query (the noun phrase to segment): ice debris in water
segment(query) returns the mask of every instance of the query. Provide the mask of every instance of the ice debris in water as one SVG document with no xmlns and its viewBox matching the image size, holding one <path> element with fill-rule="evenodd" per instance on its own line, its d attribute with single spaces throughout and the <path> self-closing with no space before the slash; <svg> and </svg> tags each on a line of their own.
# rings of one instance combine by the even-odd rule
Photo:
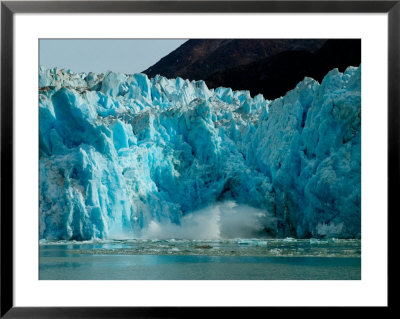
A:
<svg viewBox="0 0 400 319">
<path fill-rule="evenodd" d="M 203 81 L 190 81 L 179 78 L 169 79 L 159 76 L 150 79 L 144 74 L 124 74 L 109 72 L 105 74 L 75 73 L 56 68 L 50 69 L 40 66 L 39 79 L 40 221 L 40 238 L 52 240 L 87 240 L 96 238 L 137 237 L 152 224 L 161 226 L 166 223 L 180 225 L 184 216 L 217 202 L 231 201 L 262 211 L 256 222 L 262 224 L 262 232 L 271 237 L 315 237 L 360 238 L 361 136 L 361 67 L 350 67 L 342 74 L 336 68 L 327 74 L 321 84 L 310 78 L 306 78 L 284 96 L 273 101 L 265 100 L 261 94 L 251 98 L 249 91 L 233 91 L 228 88 L 208 89 Z"/>
</svg>

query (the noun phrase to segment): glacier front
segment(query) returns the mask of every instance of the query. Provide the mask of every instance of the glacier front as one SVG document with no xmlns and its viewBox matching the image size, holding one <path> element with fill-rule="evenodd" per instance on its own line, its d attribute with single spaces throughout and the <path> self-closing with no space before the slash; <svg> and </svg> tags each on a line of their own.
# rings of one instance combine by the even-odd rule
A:
<svg viewBox="0 0 400 319">
<path fill-rule="evenodd" d="M 212 211 L 219 211 L 226 222 L 230 220 L 226 207 L 248 207 L 249 222 L 257 216 L 257 236 L 306 238 L 319 237 L 361 238 L 361 67 L 349 67 L 341 74 L 336 68 L 327 74 L 321 84 L 310 78 L 306 78 L 284 96 L 273 101 L 265 100 L 261 94 L 251 98 L 249 91 L 233 91 L 228 88 L 208 89 L 203 81 L 190 81 L 179 78 L 169 79 L 159 76 L 150 79 L 144 74 L 125 74 L 109 72 L 105 74 L 77 73 L 57 68 L 39 68 L 39 231 L 41 239 L 58 240 L 82 240 L 124 237 L 141 237 L 149 228 L 185 224 L 189 217 L 210 208 L 206 216 L 212 218 Z M 244 223 L 246 210 L 241 209 L 238 223 Z"/>
</svg>

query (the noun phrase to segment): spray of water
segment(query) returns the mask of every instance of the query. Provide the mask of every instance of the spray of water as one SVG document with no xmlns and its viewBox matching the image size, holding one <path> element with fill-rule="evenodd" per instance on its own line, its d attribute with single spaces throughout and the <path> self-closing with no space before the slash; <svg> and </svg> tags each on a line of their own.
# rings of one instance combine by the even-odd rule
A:
<svg viewBox="0 0 400 319">
<path fill-rule="evenodd" d="M 186 215 L 182 218 L 180 226 L 170 222 L 162 223 L 153 221 L 142 231 L 142 237 L 149 239 L 220 239 L 265 237 L 263 231 L 266 226 L 271 227 L 276 221 L 268 212 L 245 205 L 238 204 L 232 201 L 217 203 Z"/>
</svg>

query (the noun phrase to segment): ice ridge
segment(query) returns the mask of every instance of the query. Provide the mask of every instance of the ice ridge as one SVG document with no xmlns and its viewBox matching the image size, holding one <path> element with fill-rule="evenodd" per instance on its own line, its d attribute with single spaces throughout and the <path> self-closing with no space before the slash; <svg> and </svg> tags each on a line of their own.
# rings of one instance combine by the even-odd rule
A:
<svg viewBox="0 0 400 319">
<path fill-rule="evenodd" d="M 39 74 L 39 201 L 40 239 L 86 240 L 119 236 L 138 237 L 151 222 L 180 224 L 183 216 L 217 202 L 232 201 L 265 211 L 264 234 L 273 237 L 324 237 L 361 238 L 361 67 L 348 67 L 343 74 L 335 68 L 327 74 L 321 84 L 310 78 L 306 78 L 284 96 L 273 101 L 265 100 L 261 94 L 251 98 L 249 91 L 233 91 L 228 88 L 208 89 L 204 81 L 190 81 L 179 78 L 169 79 L 159 76 L 149 79 L 145 74 L 125 74 L 109 72 L 105 74 L 77 73 L 57 68 L 40 67 Z"/>
</svg>

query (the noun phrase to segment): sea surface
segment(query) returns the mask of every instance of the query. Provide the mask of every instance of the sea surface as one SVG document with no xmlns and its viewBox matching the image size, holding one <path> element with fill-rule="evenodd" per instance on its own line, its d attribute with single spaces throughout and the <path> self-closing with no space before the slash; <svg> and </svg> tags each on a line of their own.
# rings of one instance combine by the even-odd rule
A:
<svg viewBox="0 0 400 319">
<path fill-rule="evenodd" d="M 144 239 L 132 239 L 78 242 L 70 241 L 40 241 L 39 252 L 39 279 L 44 280 L 361 280 L 361 240 L 352 240 L 332 239 L 326 240 L 285 238 L 287 239 L 261 239 L 197 240 L 172 239 L 166 240 Z"/>
</svg>

